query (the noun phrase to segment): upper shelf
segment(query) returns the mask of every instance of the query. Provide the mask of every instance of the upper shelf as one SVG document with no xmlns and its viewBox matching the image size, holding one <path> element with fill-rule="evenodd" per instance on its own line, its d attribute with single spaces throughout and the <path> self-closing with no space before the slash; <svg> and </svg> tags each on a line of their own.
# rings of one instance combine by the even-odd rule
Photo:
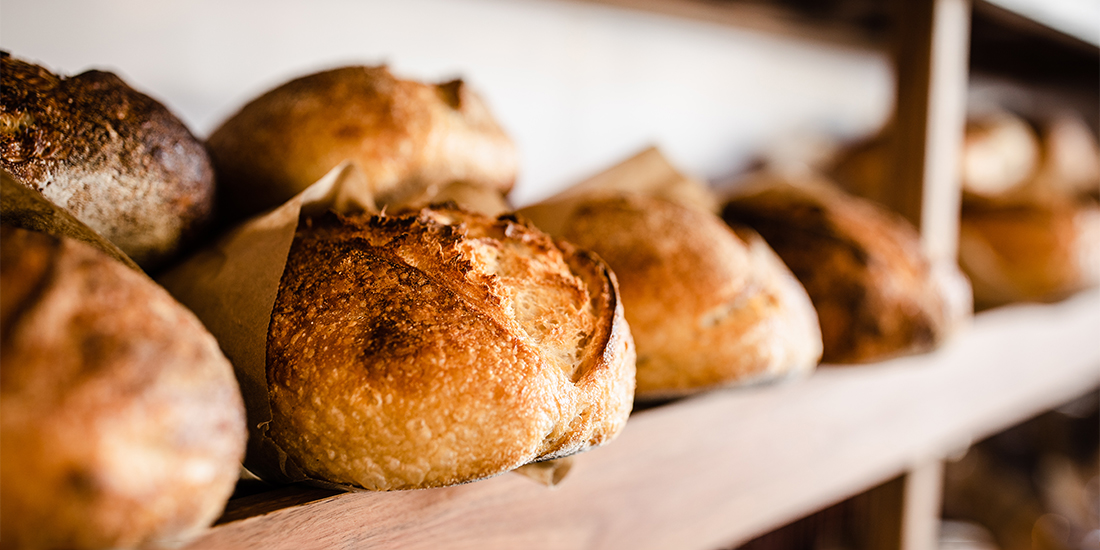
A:
<svg viewBox="0 0 1100 550">
<path fill-rule="evenodd" d="M 939 459 L 977 440 L 1082 394 L 1100 384 L 1100 292 L 1090 291 L 1060 304 L 1009 307 L 980 314 L 963 334 L 935 353 L 862 366 L 824 367 L 807 379 L 787 384 L 715 392 L 634 413 L 621 437 L 609 445 L 578 457 L 575 467 L 558 487 L 550 489 L 513 474 L 456 487 L 392 493 L 343 493 L 304 487 L 288 487 L 231 501 L 224 519 L 190 548 L 323 548 L 368 546 L 372 548 L 712 548 L 739 543 L 860 492 L 924 462 Z"/>
<path fill-rule="evenodd" d="M 1051 30 L 1095 47 L 1100 47 L 1100 3 L 1086 0 L 982 0 L 978 3 L 995 6 L 1046 27 Z"/>
<path fill-rule="evenodd" d="M 1032 78 L 1068 80 L 1072 83 L 1096 85 L 1100 62 L 1100 4 L 1083 0 L 973 0 L 971 63 L 975 69 Z M 584 0 L 591 3 L 605 4 L 674 16 L 850 45 L 880 49 L 891 47 L 895 2 L 884 0 Z"/>
</svg>

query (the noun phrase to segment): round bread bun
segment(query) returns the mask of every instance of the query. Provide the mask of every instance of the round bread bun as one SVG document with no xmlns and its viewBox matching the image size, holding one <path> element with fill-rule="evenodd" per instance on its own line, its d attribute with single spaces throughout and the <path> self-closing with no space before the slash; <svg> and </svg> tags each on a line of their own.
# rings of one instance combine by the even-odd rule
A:
<svg viewBox="0 0 1100 550">
<path fill-rule="evenodd" d="M 929 350 L 943 341 L 970 311 L 969 288 L 957 270 L 935 269 L 922 251 L 918 233 L 905 220 L 870 201 L 855 197 L 815 180 L 800 181 L 796 184 L 772 176 L 760 175 L 729 200 L 723 210 L 723 218 L 732 225 L 746 225 L 759 232 L 805 287 L 818 313 L 824 344 L 823 363 L 860 363 Z"/>
<path fill-rule="evenodd" d="M 374 188 L 378 205 L 396 206 L 432 197 L 439 188 L 456 179 L 492 189 L 503 195 L 510 190 L 516 177 L 517 155 L 514 145 L 493 118 L 483 101 L 460 80 L 434 85 L 394 78 L 386 67 L 349 66 L 308 75 L 286 83 L 253 100 L 225 122 L 206 141 L 219 177 L 222 212 L 227 219 L 240 219 L 286 202 L 346 159 L 356 164 Z"/>
<path fill-rule="evenodd" d="M 53 74 L 48 69 L 0 53 L 0 98 L 0 166 L 115 244 L 143 268 L 154 271 L 200 234 L 212 216 L 215 197 L 213 171 L 204 147 L 173 114 L 155 100 L 133 89 L 112 73 L 92 70 L 67 78 Z"/>
<path fill-rule="evenodd" d="M 1048 302 L 1064 298 L 1075 292 L 1100 284 L 1100 206 L 1092 201 L 1061 200 L 1010 204 L 964 203 L 961 218 L 959 251 L 960 265 L 973 283 L 975 303 L 984 308 L 1013 302 L 1028 301 Z"/>
<path fill-rule="evenodd" d="M 821 354 L 821 336 L 815 313 L 806 292 L 764 242 L 750 230 L 737 235 L 715 215 L 657 198 L 631 194 L 593 195 L 576 206 L 564 221 L 561 238 L 579 247 L 591 250 L 608 262 L 619 280 L 626 316 L 638 347 L 636 396 L 640 400 L 672 398 L 714 388 L 806 374 L 816 366 Z"/>
<path fill-rule="evenodd" d="M 999 111 L 972 117 L 967 120 L 961 158 L 961 183 L 964 191 L 978 197 L 993 198 L 1016 192 L 1031 180 L 1039 165 L 1040 155 L 1040 143 L 1035 131 L 1025 120 L 1008 112 Z"/>
<path fill-rule="evenodd" d="M 81 242 L 5 226 L 0 227 L 0 327 L 0 547 L 34 549 L 90 549 L 177 546 L 201 532 L 221 513 L 238 477 L 246 436 L 244 406 L 231 368 L 214 339 L 196 318 L 147 277 Z"/>
<path fill-rule="evenodd" d="M 514 217 L 489 218 L 445 205 L 401 216 L 344 216 L 333 213 L 303 221 L 294 239 L 273 310 L 267 340 L 267 375 L 272 417 L 265 433 L 300 469 L 316 480 L 374 490 L 409 489 L 457 484 L 492 476 L 531 462 L 567 456 L 610 441 L 623 427 L 633 404 L 635 352 L 612 272 L 595 256 L 552 241 L 548 236 Z"/>
</svg>

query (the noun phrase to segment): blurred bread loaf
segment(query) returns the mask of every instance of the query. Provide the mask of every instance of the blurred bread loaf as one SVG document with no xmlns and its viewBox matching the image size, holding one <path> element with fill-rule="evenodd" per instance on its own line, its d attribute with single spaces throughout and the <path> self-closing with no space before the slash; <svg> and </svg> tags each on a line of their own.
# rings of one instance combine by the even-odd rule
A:
<svg viewBox="0 0 1100 550">
<path fill-rule="evenodd" d="M 1022 301 L 1052 301 L 1064 298 L 1075 292 L 1100 284 L 1100 205 L 1090 201 L 1061 200 L 997 205 L 978 203 L 964 203 L 960 227 L 959 253 L 961 266 L 973 283 L 975 303 L 980 307 L 988 307 Z"/>
<path fill-rule="evenodd" d="M 216 129 L 207 142 L 220 183 L 221 203 L 226 219 L 240 219 L 283 203 L 345 160 L 355 163 L 371 183 L 380 207 L 427 203 L 446 184 L 458 180 L 505 195 L 515 181 L 518 159 L 513 143 L 497 123 L 482 100 L 460 80 L 434 85 L 395 78 L 386 67 L 349 66 L 307 75 L 284 84 L 251 101 Z"/>
<path fill-rule="evenodd" d="M 610 265 L 619 280 L 626 316 L 638 347 L 637 398 L 645 400 L 671 398 L 717 387 L 765 381 L 807 373 L 816 365 L 821 353 L 821 337 L 814 311 L 804 290 L 759 236 L 748 230 L 735 233 L 716 216 L 717 202 L 705 185 L 679 173 L 656 149 L 651 148 L 540 203 L 523 208 L 518 212 L 552 235 L 598 254 Z"/>
<path fill-rule="evenodd" d="M 1097 213 L 1100 208 L 1100 148 L 1095 134 L 1079 116 L 1068 112 L 1047 114 L 1030 121 L 1004 110 L 990 110 L 968 117 L 960 170 L 963 198 L 960 223 L 959 264 L 972 283 L 975 304 L 982 308 L 1020 301 L 1053 301 L 1100 282 L 1100 231 Z M 847 189 L 871 198 L 887 179 L 889 131 L 857 145 L 840 155 L 831 172 Z"/>
<path fill-rule="evenodd" d="M 215 198 L 213 173 L 204 147 L 173 114 L 155 100 L 135 90 L 112 73 L 92 70 L 67 78 L 4 53 L 0 55 L 0 93 L 0 166 L 116 245 L 145 269 L 157 269 L 201 232 L 211 218 Z"/>
<path fill-rule="evenodd" d="M 1047 120 L 1041 129 L 1041 160 L 1036 174 L 1031 186 L 1046 190 L 1048 195 L 1055 194 L 1065 197 L 1091 196 L 1093 198 L 1100 198 L 1100 145 L 1095 134 L 1080 117 L 1067 113 L 1062 113 Z"/>
<path fill-rule="evenodd" d="M 1077 291 L 1100 284 L 1100 149 L 1096 136 L 1079 117 L 1063 113 L 1040 122 L 1033 170 L 1019 184 L 982 195 L 970 193 L 964 196 L 960 226 L 959 262 L 973 283 L 975 302 L 982 308 L 1020 301 L 1051 301 L 1064 298 Z M 1020 153 L 1014 150 L 1000 150 L 1001 164 L 1007 163 Z"/>
<path fill-rule="evenodd" d="M 308 219 L 298 227 L 281 280 L 268 331 L 266 358 L 272 420 L 264 431 L 292 462 L 314 479 L 378 491 L 452 485 L 492 476 L 534 461 L 566 456 L 609 441 L 623 428 L 633 402 L 635 352 L 612 273 L 595 256 L 552 241 L 548 236 L 514 217 L 489 218 L 445 205 L 402 216 L 328 214 Z"/>
<path fill-rule="evenodd" d="M 657 198 L 634 195 L 613 194 L 591 197 L 577 205 L 567 217 L 560 236 L 568 242 L 595 252 L 611 266 L 619 280 L 627 319 L 638 346 L 637 393 L 639 399 L 676 397 L 710 388 L 770 380 L 807 373 L 815 367 L 821 355 L 821 337 L 812 305 L 805 291 L 760 237 L 749 231 L 737 235 L 716 216 Z"/>
<path fill-rule="evenodd" d="M 722 216 L 729 224 L 746 225 L 759 232 L 809 292 L 819 318 L 824 344 L 823 362 L 835 363 L 859 363 L 928 350 L 945 340 L 955 325 L 970 312 L 969 289 L 961 275 L 936 271 L 922 253 L 918 234 L 906 221 L 867 200 L 856 198 L 817 180 L 804 179 L 795 183 L 770 174 L 759 174 L 745 183 L 725 205 Z"/>
<path fill-rule="evenodd" d="M 27 549 L 88 549 L 178 546 L 205 528 L 220 514 L 236 482 L 245 444 L 244 409 L 233 371 L 215 341 L 194 316 L 147 277 L 83 243 L 3 225 L 0 229 L 0 440 L 0 547 Z"/>
<path fill-rule="evenodd" d="M 961 181 L 964 192 L 970 195 L 987 198 L 1001 196 L 1018 191 L 1031 180 L 1039 164 L 1039 140 L 1034 129 L 1022 118 L 1004 111 L 995 112 L 967 117 L 961 161 Z"/>
</svg>

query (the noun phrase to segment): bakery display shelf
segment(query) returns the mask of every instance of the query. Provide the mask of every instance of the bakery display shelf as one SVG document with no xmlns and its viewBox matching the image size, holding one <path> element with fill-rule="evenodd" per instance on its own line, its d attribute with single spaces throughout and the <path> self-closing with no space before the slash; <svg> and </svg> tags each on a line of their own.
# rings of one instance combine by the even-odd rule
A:
<svg viewBox="0 0 1100 550">
<path fill-rule="evenodd" d="M 807 379 L 782 384 L 718 391 L 634 412 L 622 436 L 607 446 L 578 456 L 574 467 L 558 486 L 549 488 L 514 473 L 457 487 L 388 493 L 348 492 L 297 486 L 284 487 L 231 500 L 222 519 L 189 548 L 545 548 L 728 548 L 909 472 L 909 486 L 923 477 L 928 514 L 938 514 L 938 463 L 974 442 L 1100 386 L 1100 292 L 1088 291 L 1059 304 L 1011 306 L 982 313 L 950 343 L 933 353 L 859 366 L 824 366 Z M 909 511 L 901 516 L 903 531 L 928 523 Z M 908 489 L 908 506 L 921 491 Z"/>
</svg>

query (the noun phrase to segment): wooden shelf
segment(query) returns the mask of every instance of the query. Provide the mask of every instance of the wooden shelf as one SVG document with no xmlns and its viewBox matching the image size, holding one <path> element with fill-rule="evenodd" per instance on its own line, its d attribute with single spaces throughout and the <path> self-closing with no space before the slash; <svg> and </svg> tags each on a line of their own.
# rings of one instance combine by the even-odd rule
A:
<svg viewBox="0 0 1100 550">
<path fill-rule="evenodd" d="M 786 384 L 714 392 L 635 413 L 619 440 L 582 456 L 560 486 L 548 489 L 514 473 L 458 487 L 391 493 L 342 493 L 306 487 L 288 487 L 230 501 L 225 520 L 190 547 L 197 549 L 235 548 L 300 549 L 368 546 L 372 548 L 717 548 L 737 544 L 928 463 L 934 463 L 980 439 L 1100 386 L 1100 292 L 1090 291 L 1059 304 L 1014 306 L 980 314 L 966 331 L 938 352 L 870 365 L 821 368 L 808 379 Z"/>
</svg>

